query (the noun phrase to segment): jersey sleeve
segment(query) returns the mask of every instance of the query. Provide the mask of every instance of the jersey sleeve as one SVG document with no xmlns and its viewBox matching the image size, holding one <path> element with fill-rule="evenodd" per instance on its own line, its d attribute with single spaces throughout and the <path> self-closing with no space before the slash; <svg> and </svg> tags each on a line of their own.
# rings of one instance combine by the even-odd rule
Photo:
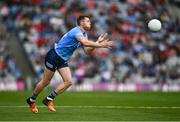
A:
<svg viewBox="0 0 180 122">
<path fill-rule="evenodd" d="M 81 31 L 76 31 L 74 35 L 75 38 L 80 37 L 84 37 Z"/>
</svg>

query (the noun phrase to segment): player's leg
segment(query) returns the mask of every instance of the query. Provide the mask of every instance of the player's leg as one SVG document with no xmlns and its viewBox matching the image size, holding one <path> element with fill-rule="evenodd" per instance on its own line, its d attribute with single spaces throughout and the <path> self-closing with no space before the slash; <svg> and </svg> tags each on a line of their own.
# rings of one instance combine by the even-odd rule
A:
<svg viewBox="0 0 180 122">
<path fill-rule="evenodd" d="M 50 82 L 54 74 L 55 73 L 49 70 L 50 69 L 45 68 L 44 73 L 43 79 L 37 84 L 33 92 L 32 96 L 27 99 L 26 101 L 29 105 L 32 112 L 34 113 L 38 113 L 38 109 L 35 103 L 36 98 L 39 94 Z"/>
<path fill-rule="evenodd" d="M 69 67 L 65 67 L 58 69 L 58 71 L 62 77 L 63 79 L 63 83 L 59 84 L 57 88 L 47 97 L 43 100 L 43 103 L 48 106 L 48 108 L 49 110 L 54 112 L 56 111 L 54 107 L 53 102 L 52 102 L 57 95 L 64 92 L 64 91 L 72 85 L 72 79 L 71 72 Z"/>
<path fill-rule="evenodd" d="M 58 71 L 60 74 L 63 80 L 63 83 L 58 86 L 55 91 L 58 95 L 59 94 L 63 92 L 72 85 L 72 78 L 71 71 L 69 67 L 65 67 L 58 70 Z"/>
<path fill-rule="evenodd" d="M 50 69 L 45 68 L 43 79 L 38 83 L 34 90 L 34 94 L 38 95 L 50 82 L 54 74 L 55 73 L 49 70 Z"/>
<path fill-rule="evenodd" d="M 57 59 L 57 55 L 54 50 L 55 49 L 51 49 L 47 54 L 45 58 L 45 66 L 47 67 L 45 67 L 43 79 L 37 84 L 31 97 L 29 97 L 26 101 L 29 105 L 31 109 L 31 110 L 33 113 L 37 113 L 38 111 L 37 106 L 36 108 L 35 102 L 36 98 L 39 94 L 50 82 L 53 76 L 55 71 L 56 71 L 57 65 L 57 63 L 55 62 Z M 36 109 L 33 109 L 34 108 Z"/>
</svg>

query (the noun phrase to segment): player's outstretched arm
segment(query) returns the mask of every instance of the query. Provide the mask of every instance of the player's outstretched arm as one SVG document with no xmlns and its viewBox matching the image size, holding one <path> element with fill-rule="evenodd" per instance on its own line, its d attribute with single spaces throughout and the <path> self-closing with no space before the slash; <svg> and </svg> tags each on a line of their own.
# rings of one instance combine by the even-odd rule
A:
<svg viewBox="0 0 180 122">
<path fill-rule="evenodd" d="M 86 47 L 100 48 L 106 48 L 108 45 L 104 43 L 101 43 L 106 40 L 107 40 L 106 36 L 107 38 L 107 33 L 103 33 L 105 34 L 101 34 L 98 38 L 96 42 L 90 41 L 85 38 L 82 36 L 76 37 L 78 41 L 79 41 Z"/>
<path fill-rule="evenodd" d="M 83 45 L 83 46 L 88 47 L 101 48 L 102 48 L 103 45 L 100 44 L 92 41 L 90 41 L 85 38 L 81 36 L 80 36 L 76 38 L 78 39 L 77 40 L 81 42 Z"/>
<path fill-rule="evenodd" d="M 105 34 L 101 34 L 98 38 L 96 42 L 93 42 L 86 39 L 82 37 L 82 38 L 86 40 L 78 40 L 82 43 L 83 43 L 85 52 L 90 53 L 96 48 L 111 48 L 113 44 L 114 43 L 107 38 L 107 33 L 103 33 Z M 94 45 L 99 45 L 96 47 L 97 46 L 93 46 L 91 45 L 91 46 L 84 44 L 83 41 L 86 43 L 85 41 L 89 41 L 91 43 L 91 42 L 96 44 Z"/>
</svg>

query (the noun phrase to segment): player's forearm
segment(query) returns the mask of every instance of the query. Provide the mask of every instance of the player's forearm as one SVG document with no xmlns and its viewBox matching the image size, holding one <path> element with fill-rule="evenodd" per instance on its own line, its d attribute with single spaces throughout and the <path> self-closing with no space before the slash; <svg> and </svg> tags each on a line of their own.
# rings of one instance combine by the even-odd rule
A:
<svg viewBox="0 0 180 122">
<path fill-rule="evenodd" d="M 84 48 L 85 52 L 87 52 L 89 54 L 93 53 L 91 52 L 96 48 L 92 47 L 86 47 Z"/>
<path fill-rule="evenodd" d="M 86 41 L 82 44 L 84 44 L 84 46 L 89 47 L 91 47 L 91 49 L 96 48 L 102 48 L 102 45 L 98 43 L 91 41 Z"/>
</svg>

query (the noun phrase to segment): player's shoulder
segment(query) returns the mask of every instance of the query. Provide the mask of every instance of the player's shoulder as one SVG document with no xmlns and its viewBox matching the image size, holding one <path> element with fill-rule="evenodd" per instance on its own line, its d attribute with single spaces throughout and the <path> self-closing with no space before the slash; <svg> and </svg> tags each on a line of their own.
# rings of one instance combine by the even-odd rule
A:
<svg viewBox="0 0 180 122">
<path fill-rule="evenodd" d="M 69 37 L 70 36 L 74 36 L 73 37 L 77 35 L 82 35 L 82 33 L 81 29 L 77 26 L 73 28 L 68 32 Z"/>
<path fill-rule="evenodd" d="M 81 31 L 80 27 L 77 26 L 73 28 L 69 31 L 72 32 L 81 32 Z"/>
</svg>

